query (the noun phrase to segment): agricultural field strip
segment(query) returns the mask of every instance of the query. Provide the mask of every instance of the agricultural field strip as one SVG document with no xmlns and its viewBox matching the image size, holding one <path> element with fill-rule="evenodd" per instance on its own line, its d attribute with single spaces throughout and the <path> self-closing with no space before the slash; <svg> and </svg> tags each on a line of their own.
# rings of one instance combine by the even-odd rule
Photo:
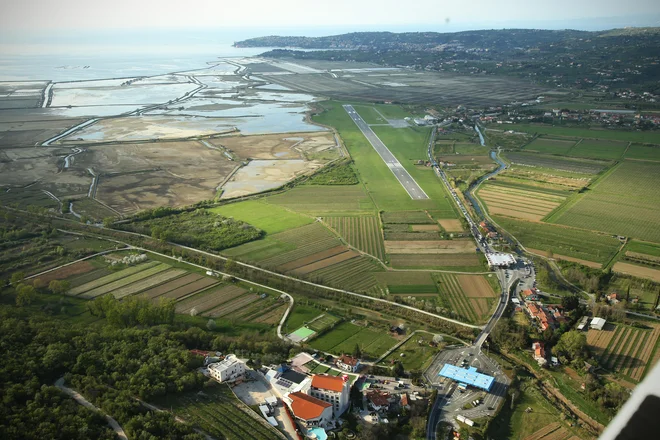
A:
<svg viewBox="0 0 660 440">
<path fill-rule="evenodd" d="M 615 333 L 615 330 L 609 331 L 601 331 L 590 329 L 587 334 L 587 345 L 595 352 L 598 357 L 601 357 L 606 349 Z"/>
<path fill-rule="evenodd" d="M 167 292 L 157 297 L 159 298 L 173 299 L 178 301 L 185 297 L 189 295 L 197 292 L 204 289 L 211 287 L 219 283 L 218 279 L 203 277 L 203 278 L 175 289 Z"/>
<path fill-rule="evenodd" d="M 108 270 L 104 268 L 100 268 L 87 273 L 75 276 L 69 280 L 72 288 L 76 288 L 92 281 L 97 280 L 113 273 Z M 70 295 L 69 291 L 66 295 Z"/>
<path fill-rule="evenodd" d="M 123 287 L 112 292 L 113 296 L 118 299 L 122 298 L 126 296 L 141 292 L 141 291 L 166 282 L 183 275 L 186 271 L 182 269 L 171 269 L 166 271 Z"/>
<path fill-rule="evenodd" d="M 638 364 L 630 373 L 630 377 L 638 381 L 641 381 L 645 372 L 653 367 L 653 362 L 649 363 L 649 360 L 653 351 L 658 343 L 658 339 L 660 336 L 660 325 L 656 324 L 655 323 L 654 328 L 649 337 L 648 343 L 644 344 L 643 350 L 638 358 L 640 362 Z"/>
<path fill-rule="evenodd" d="M 233 312 L 254 302 L 260 299 L 256 294 L 247 294 L 229 302 L 223 304 L 206 312 L 203 316 L 214 317 L 221 317 Z"/>
<path fill-rule="evenodd" d="M 639 332 L 634 344 L 631 349 L 627 354 L 627 358 L 625 360 L 619 368 L 620 371 L 629 377 L 632 369 L 635 365 L 635 361 L 640 359 L 640 356 L 645 348 L 645 344 L 647 340 L 652 332 L 650 331 L 646 331 L 644 332 Z"/>
<path fill-rule="evenodd" d="M 163 263 L 147 269 L 126 277 L 85 292 L 77 296 L 84 298 L 94 298 L 130 284 L 152 276 L 172 268 L 168 265 Z"/>
<path fill-rule="evenodd" d="M 479 257 L 475 254 L 419 254 L 412 253 L 408 254 L 394 254 L 390 256 L 390 262 L 392 266 L 415 268 L 453 267 L 460 266 L 480 266 Z"/>
<path fill-rule="evenodd" d="M 479 194 L 479 197 L 489 206 L 497 207 L 501 208 L 506 207 L 510 207 L 512 211 L 523 212 L 539 212 L 548 213 L 555 209 L 561 203 L 545 204 L 536 204 L 532 202 L 526 203 L 522 201 L 510 200 L 492 197 L 483 194 Z"/>
<path fill-rule="evenodd" d="M 160 264 L 159 262 L 151 261 L 152 262 L 143 263 L 111 274 L 96 280 L 83 284 L 76 288 L 70 290 L 69 295 L 76 295 L 122 278 Z"/>
<path fill-rule="evenodd" d="M 632 329 L 626 341 L 623 343 L 619 352 L 613 361 L 611 362 L 612 370 L 616 371 L 620 371 L 622 369 L 623 363 L 628 357 L 631 352 L 636 346 L 639 337 L 643 332 L 637 329 Z"/>
<path fill-rule="evenodd" d="M 464 295 L 457 280 L 453 275 L 443 274 L 439 274 L 438 277 L 442 282 L 442 287 L 441 291 L 447 295 L 447 298 L 454 308 L 456 312 L 468 319 L 476 321 L 477 317 L 476 314 L 468 300 Z"/>
<path fill-rule="evenodd" d="M 173 290 L 182 286 L 186 285 L 203 278 L 203 276 L 194 273 L 190 273 L 179 278 L 162 285 L 160 285 L 140 293 L 140 296 L 145 297 L 151 299 Z"/>
<path fill-rule="evenodd" d="M 348 247 L 341 245 L 335 247 L 313 254 L 309 256 L 294 260 L 279 266 L 278 269 L 284 272 L 302 267 L 310 264 L 348 251 Z"/>
<path fill-rule="evenodd" d="M 284 311 L 287 309 L 288 305 L 287 304 L 283 304 L 269 312 L 257 317 L 257 318 L 252 320 L 252 322 L 259 323 L 270 324 L 274 324 L 278 323 L 283 315 Z"/>
<path fill-rule="evenodd" d="M 339 233 L 349 244 L 362 251 L 370 254 L 377 258 L 384 260 L 383 240 L 378 221 L 375 216 L 366 216 L 364 217 L 327 217 L 323 219 L 328 225 Z"/>
<path fill-rule="evenodd" d="M 622 339 L 626 337 L 629 330 L 629 327 L 617 326 L 617 330 L 612 342 L 610 344 L 601 359 L 603 365 L 609 365 L 609 361 L 613 354 L 617 352 Z"/>
<path fill-rule="evenodd" d="M 565 197 L 560 199 L 554 200 L 536 198 L 531 195 L 524 196 L 522 195 L 512 195 L 496 191 L 492 191 L 487 187 L 479 191 L 479 196 L 482 198 L 491 200 L 497 202 L 501 202 L 516 205 L 530 206 L 542 208 L 548 208 L 556 207 L 565 200 Z"/>
<path fill-rule="evenodd" d="M 349 281 L 357 277 L 361 277 L 359 285 L 372 287 L 377 284 L 375 277 L 369 272 L 373 272 L 380 268 L 376 266 L 376 263 L 365 257 L 360 257 L 356 260 L 349 260 L 327 267 L 318 270 L 308 274 L 313 277 L 319 277 L 325 282 L 333 283 L 339 286 L 355 286 L 355 284 Z"/>
<path fill-rule="evenodd" d="M 260 261 L 261 266 L 262 265 L 273 267 L 278 267 L 289 262 L 302 259 L 310 256 L 341 245 L 341 243 L 338 238 L 328 238 L 318 241 L 314 241 L 304 245 L 302 245 L 296 249 L 286 252 L 280 254 Z"/>
<path fill-rule="evenodd" d="M 351 250 L 347 250 L 347 251 L 319 261 L 309 264 L 305 266 L 299 267 L 292 272 L 301 275 L 307 274 L 316 270 L 331 266 L 338 263 L 358 257 L 360 254 L 356 252 Z"/>
<path fill-rule="evenodd" d="M 238 314 L 237 317 L 244 321 L 252 321 L 259 317 L 269 313 L 273 310 L 281 308 L 283 303 L 279 302 L 274 302 L 270 305 L 264 308 L 260 303 L 255 303 Z"/>
<path fill-rule="evenodd" d="M 547 426 L 524 438 L 524 440 L 539 440 L 543 438 L 545 436 L 555 431 L 561 427 L 560 423 L 555 422 L 555 423 L 548 425 Z"/>
<path fill-rule="evenodd" d="M 235 299 L 247 292 L 247 290 L 236 286 L 225 286 L 217 289 L 211 289 L 208 291 L 196 294 L 185 299 L 177 303 L 176 310 L 179 313 L 186 313 L 194 308 L 201 314 L 217 306 L 233 299 Z"/>
<path fill-rule="evenodd" d="M 421 211 L 402 211 L 398 212 L 384 212 L 381 214 L 382 222 L 385 224 L 435 224 L 435 221 L 428 216 L 425 212 Z"/>
<path fill-rule="evenodd" d="M 465 314 L 469 316 L 474 322 L 478 321 L 479 317 L 470 300 L 465 293 L 457 277 L 451 276 L 449 278 L 449 282 L 452 286 L 452 291 L 458 301 L 462 304 Z"/>
<path fill-rule="evenodd" d="M 511 197 L 525 197 L 540 200 L 546 200 L 552 202 L 560 202 L 566 199 L 566 197 L 558 194 L 552 194 L 544 192 L 539 192 L 531 190 L 525 190 L 503 185 L 499 185 L 487 184 L 480 192 L 486 191 L 488 192 L 499 193 Z"/>
</svg>

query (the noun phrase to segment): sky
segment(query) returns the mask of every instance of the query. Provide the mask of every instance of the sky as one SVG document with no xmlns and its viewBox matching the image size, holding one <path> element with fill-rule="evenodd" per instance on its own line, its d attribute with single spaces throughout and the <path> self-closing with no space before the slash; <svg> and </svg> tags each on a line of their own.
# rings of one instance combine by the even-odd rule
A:
<svg viewBox="0 0 660 440">
<path fill-rule="evenodd" d="M 560 28 L 606 28 L 628 26 L 660 26 L 660 0 L 553 0 L 549 1 L 527 0 L 472 0 L 468 2 L 441 0 L 417 0 L 410 2 L 399 0 L 246 0 L 198 0 L 189 2 L 178 0 L 115 0 L 102 2 L 90 0 L 2 0 L 2 13 L 0 17 L 0 37 L 23 35 L 31 32 L 35 35 L 130 29 L 152 30 L 173 28 L 184 29 L 200 28 L 239 32 L 249 31 L 257 36 L 259 32 L 299 34 L 303 31 L 314 34 L 335 30 L 423 30 L 440 32 L 473 29 L 513 27 Z"/>
</svg>

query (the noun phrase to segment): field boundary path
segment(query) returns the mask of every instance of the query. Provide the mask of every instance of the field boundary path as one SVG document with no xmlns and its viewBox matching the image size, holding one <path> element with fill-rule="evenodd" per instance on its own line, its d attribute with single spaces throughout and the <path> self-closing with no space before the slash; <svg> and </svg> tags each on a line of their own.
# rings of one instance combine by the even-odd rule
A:
<svg viewBox="0 0 660 440">
<path fill-rule="evenodd" d="M 64 386 L 64 378 L 62 377 L 55 382 L 55 386 L 62 391 L 74 399 L 79 404 L 89 409 L 104 415 L 110 426 L 121 440 L 128 440 L 128 438 L 121 426 L 114 418 L 107 414 L 87 400 L 80 394 L 76 391 L 68 387 Z"/>
<path fill-rule="evenodd" d="M 354 109 L 352 105 L 343 105 L 344 109 L 390 170 L 412 199 L 417 200 L 423 200 L 430 198 L 417 183 L 409 173 L 387 147 L 373 131 L 370 127 Z"/>
</svg>

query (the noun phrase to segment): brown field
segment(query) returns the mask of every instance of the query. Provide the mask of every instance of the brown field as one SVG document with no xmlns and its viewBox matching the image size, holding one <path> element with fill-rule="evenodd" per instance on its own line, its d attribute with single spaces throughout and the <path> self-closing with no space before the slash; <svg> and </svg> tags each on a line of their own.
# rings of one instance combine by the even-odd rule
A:
<svg viewBox="0 0 660 440">
<path fill-rule="evenodd" d="M 158 297 L 159 299 L 163 298 L 179 300 L 188 295 L 213 286 L 219 283 L 217 279 L 205 277 L 201 277 L 203 278 L 199 280 L 170 291 Z"/>
<path fill-rule="evenodd" d="M 181 269 L 170 269 L 155 275 L 128 285 L 122 288 L 112 291 L 113 296 L 118 299 L 131 295 L 173 279 L 187 272 Z"/>
<path fill-rule="evenodd" d="M 526 440 L 540 440 L 544 438 L 555 431 L 561 428 L 560 423 L 556 422 L 545 427 L 528 436 L 523 439 Z"/>
<path fill-rule="evenodd" d="M 293 273 L 301 275 L 310 273 L 316 270 L 319 270 L 341 262 L 349 260 L 356 257 L 360 256 L 360 253 L 350 250 L 340 254 L 327 258 L 305 266 L 300 267 L 292 271 Z"/>
<path fill-rule="evenodd" d="M 597 355 L 595 356 L 601 356 L 609 344 L 614 335 L 615 326 L 614 325 L 607 323 L 602 331 L 591 329 L 588 330 L 587 335 L 587 344 L 592 351 Z"/>
<path fill-rule="evenodd" d="M 208 148 L 196 141 L 178 142 L 164 142 L 159 142 L 128 145 L 106 145 L 102 147 L 88 147 L 88 151 L 77 156 L 73 166 L 74 170 L 82 170 L 87 174 L 87 168 L 92 168 L 101 176 L 98 181 L 97 198 L 119 212 L 127 214 L 160 206 L 183 206 L 214 198 L 218 187 L 230 174 L 238 164 L 227 159 L 222 152 Z"/>
<path fill-rule="evenodd" d="M 510 188 L 501 188 L 488 185 L 479 191 L 478 195 L 486 204 L 489 210 L 493 214 L 500 214 L 532 221 L 539 221 L 562 203 L 565 198 L 531 191 L 515 190 L 510 190 Z"/>
<path fill-rule="evenodd" d="M 660 324 L 647 324 L 652 327 L 652 331 L 634 327 L 620 326 L 614 334 L 609 337 L 610 341 L 607 350 L 598 350 L 600 356 L 600 363 L 609 370 L 621 373 L 635 381 L 641 381 L 645 372 L 654 366 L 654 361 L 651 360 L 651 356 L 660 336 Z M 594 341 L 594 336 L 591 336 L 592 342 L 597 343 L 602 347 L 606 342 L 604 341 Z"/>
<path fill-rule="evenodd" d="M 474 253 L 475 246 L 473 241 L 468 239 L 460 239 L 458 240 L 429 240 L 409 241 L 385 240 L 385 246 L 386 252 L 391 255 L 394 254 L 404 254 L 413 252 L 417 254 L 445 254 L 468 253 Z"/>
<path fill-rule="evenodd" d="M 417 231 L 436 231 L 440 230 L 439 226 L 437 225 L 411 225 L 412 230 L 416 232 Z"/>
<path fill-rule="evenodd" d="M 616 272 L 642 278 L 649 279 L 656 282 L 660 282 L 660 270 L 642 266 L 632 264 L 623 262 L 616 262 L 612 268 L 614 272 Z"/>
<path fill-rule="evenodd" d="M 544 217 L 532 212 L 527 212 L 515 211 L 508 207 L 503 207 L 495 205 L 488 203 L 488 213 L 495 215 L 503 215 L 508 217 L 512 217 L 529 221 L 536 222 L 540 221 Z"/>
<path fill-rule="evenodd" d="M 32 147 L 82 122 L 84 120 L 78 119 L 50 119 L 42 114 L 32 119 L 36 120 L 16 120 L 12 121 L 10 115 L 3 115 L 3 122 L 0 122 L 0 147 Z M 21 119 L 25 118 L 24 115 Z"/>
<path fill-rule="evenodd" d="M 497 296 L 488 282 L 483 276 L 477 275 L 458 275 L 457 277 L 461 288 L 467 297 L 474 298 L 493 298 Z"/>
<path fill-rule="evenodd" d="M 29 148 L 7 149 L 0 151 L 0 187 L 4 193 L 8 187 L 14 192 L 21 192 L 24 186 L 32 185 L 29 190 L 39 190 L 46 189 L 58 197 L 71 196 L 86 196 L 91 182 L 91 178 L 87 170 L 72 170 L 62 171 L 64 162 L 61 156 L 71 153 L 69 149 L 59 148 L 55 149 L 39 147 L 40 148 Z"/>
<path fill-rule="evenodd" d="M 216 147 L 224 148 L 243 159 L 260 159 L 264 160 L 275 159 L 304 159 L 319 152 L 337 149 L 333 134 L 329 132 L 312 132 L 308 133 L 296 133 L 244 136 L 227 136 L 208 140 Z"/>
<path fill-rule="evenodd" d="M 141 293 L 140 295 L 147 298 L 152 299 L 164 294 L 165 293 L 173 290 L 190 283 L 194 282 L 203 278 L 202 276 L 197 274 L 191 273 L 168 283 L 158 286 Z"/>
<path fill-rule="evenodd" d="M 284 272 L 298 268 L 333 256 L 347 251 L 349 249 L 345 246 L 338 246 L 316 253 L 307 257 L 300 258 L 287 263 L 282 265 L 278 267 L 279 270 Z"/>
<path fill-rule="evenodd" d="M 253 294 L 249 293 L 229 302 L 223 304 L 205 313 L 204 316 L 211 317 L 221 317 L 229 314 L 235 311 L 247 306 L 252 303 L 260 299 L 258 295 Z"/>
<path fill-rule="evenodd" d="M 581 264 L 585 266 L 598 269 L 602 268 L 602 264 L 585 260 L 558 254 L 553 254 L 553 258 L 556 259 L 574 262 Z M 546 251 L 531 248 L 527 248 L 530 252 L 548 257 L 549 253 Z"/>
<path fill-rule="evenodd" d="M 95 268 L 87 261 L 80 261 L 82 262 L 75 263 L 36 277 L 35 280 L 38 279 L 43 282 L 48 283 L 53 280 L 61 280 L 78 275 L 84 274 L 92 271 Z"/>
<path fill-rule="evenodd" d="M 200 314 L 220 305 L 237 298 L 244 294 L 247 290 L 240 287 L 230 285 L 217 289 L 194 295 L 183 300 L 177 304 L 176 309 L 177 313 L 189 313 L 193 308 Z"/>
<path fill-rule="evenodd" d="M 283 315 L 283 314 L 287 307 L 287 304 L 282 304 L 276 308 L 269 311 L 250 320 L 251 322 L 268 324 L 274 324 L 279 323 Z"/>
<path fill-rule="evenodd" d="M 390 257 L 391 266 L 404 268 L 429 267 L 444 267 L 467 266 L 480 266 L 479 257 L 475 254 L 395 254 Z"/>
<path fill-rule="evenodd" d="M 462 224 L 461 224 L 460 220 L 456 219 L 441 219 L 437 221 L 443 229 L 448 232 L 462 232 L 463 230 Z"/>
</svg>

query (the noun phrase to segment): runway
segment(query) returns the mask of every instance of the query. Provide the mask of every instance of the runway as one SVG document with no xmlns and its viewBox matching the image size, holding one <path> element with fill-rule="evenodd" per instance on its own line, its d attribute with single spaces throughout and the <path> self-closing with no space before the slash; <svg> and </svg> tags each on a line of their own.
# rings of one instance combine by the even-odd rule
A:
<svg viewBox="0 0 660 440">
<path fill-rule="evenodd" d="M 351 105 L 343 105 L 343 107 L 391 171 L 413 200 L 424 200 L 429 198 L 408 172 L 362 118 Z"/>
</svg>

